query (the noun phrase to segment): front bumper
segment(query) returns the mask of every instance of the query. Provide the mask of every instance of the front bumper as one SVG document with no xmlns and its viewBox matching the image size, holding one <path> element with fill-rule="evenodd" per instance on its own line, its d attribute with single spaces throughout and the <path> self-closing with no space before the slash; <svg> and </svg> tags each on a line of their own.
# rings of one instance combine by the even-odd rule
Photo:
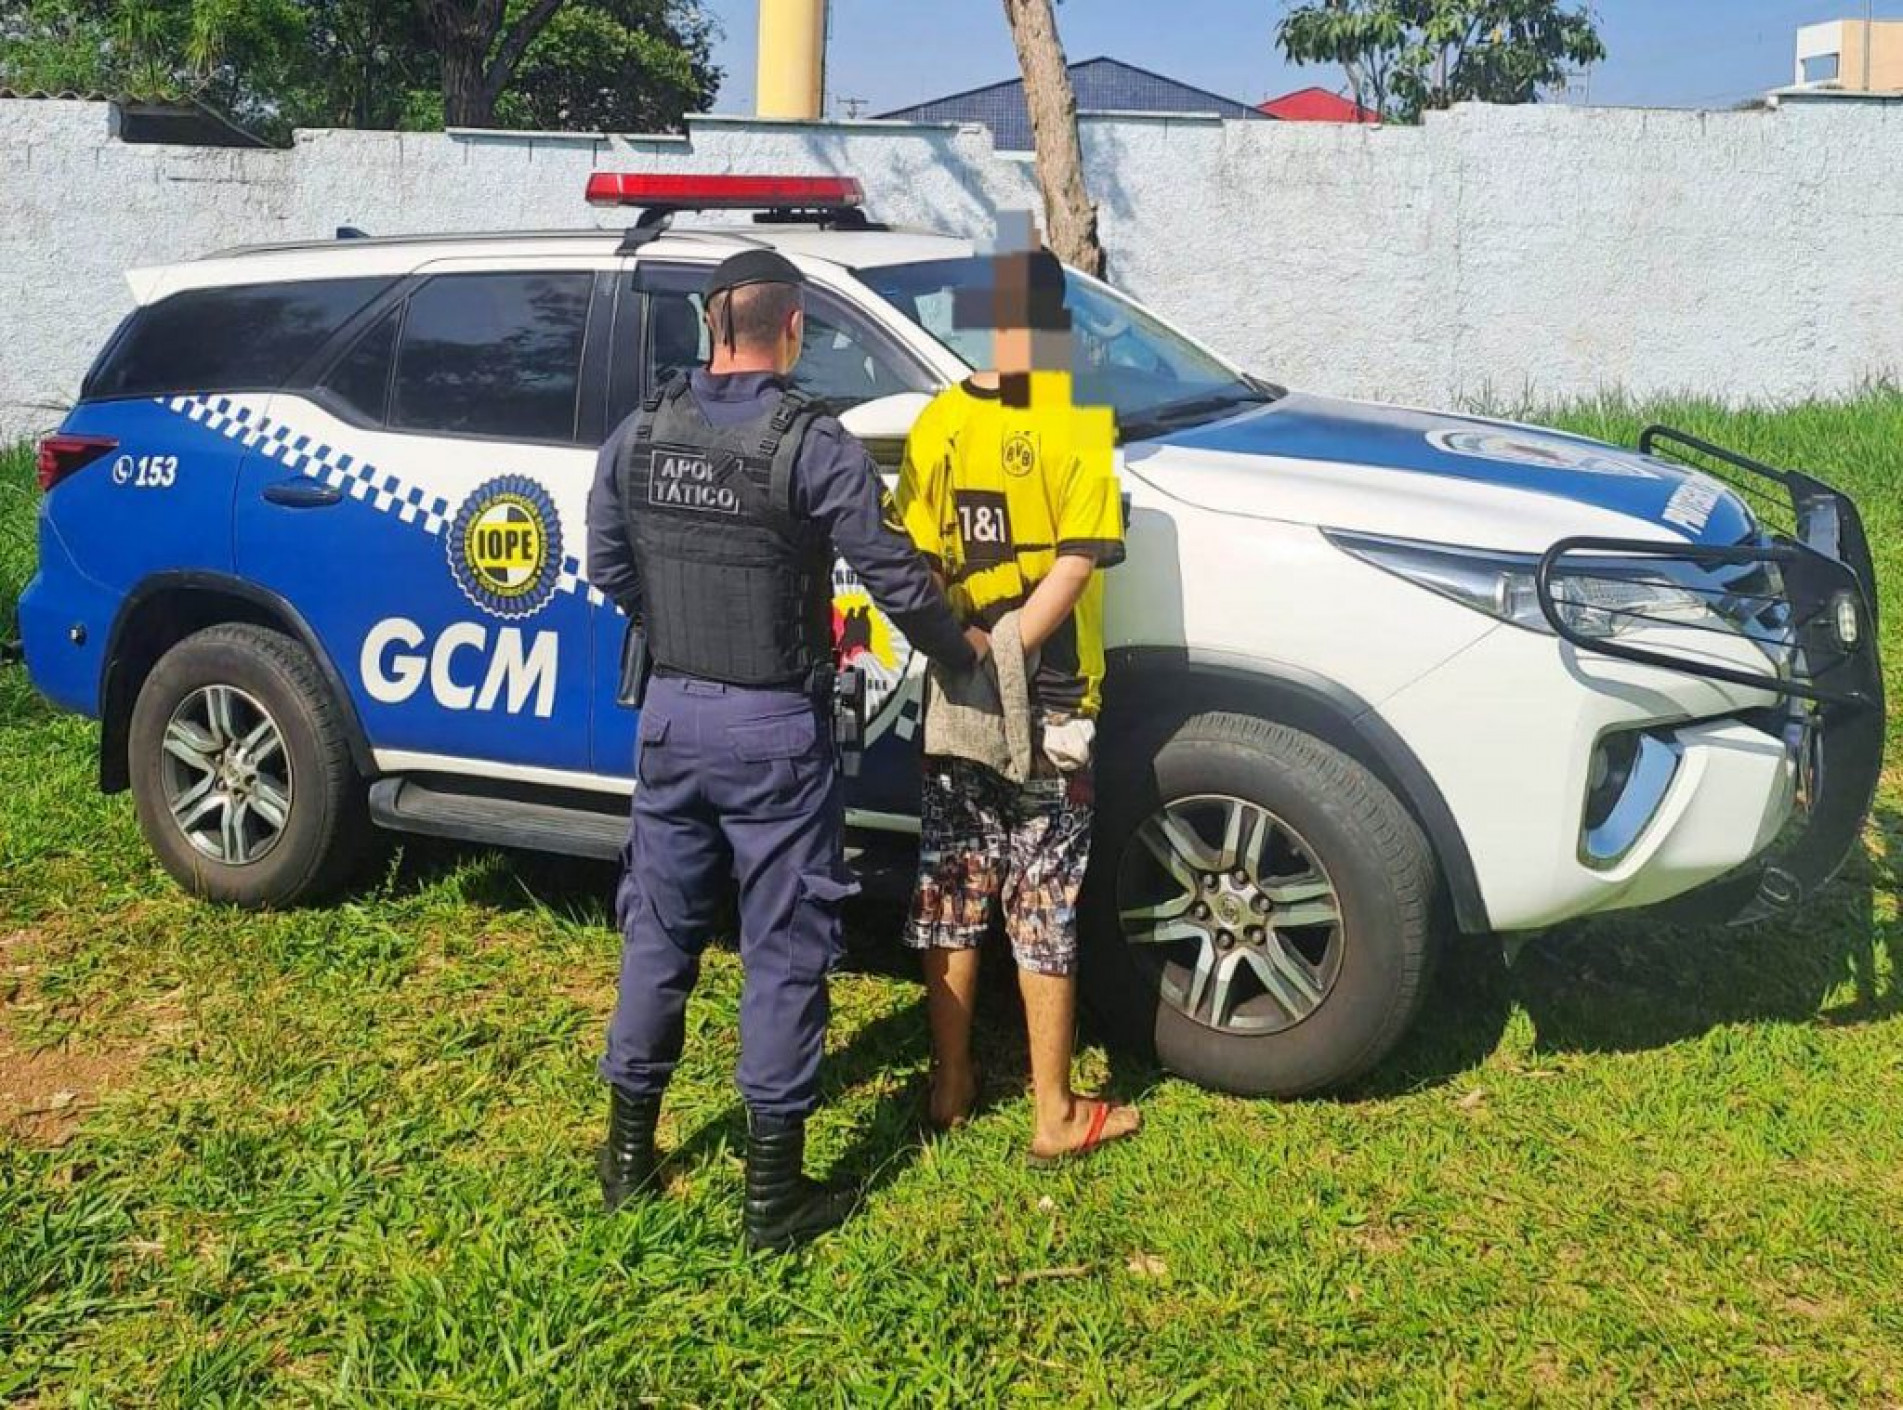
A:
<svg viewBox="0 0 1903 1410">
<path fill-rule="evenodd" d="M 1724 550 L 1684 549 L 1684 557 L 1736 564 L 1756 556 L 1780 565 L 1781 617 L 1792 646 L 1779 668 L 1742 639 L 1668 655 L 1557 631 L 1560 641 L 1505 625 L 1381 704 L 1379 712 L 1409 743 L 1442 790 L 1464 836 L 1491 924 L 1501 931 L 1532 929 L 1606 911 L 1649 905 L 1697 892 L 1715 904 L 1699 918 L 1750 920 L 1799 904 L 1833 876 L 1862 834 L 1881 768 L 1884 724 L 1874 573 L 1857 510 L 1848 498 L 1809 477 L 1771 469 L 1663 430 L 1648 433 L 1645 450 L 1671 442 L 1781 488 L 1785 522 L 1759 544 Z M 1643 804 L 1593 828 L 1594 759 L 1607 741 L 1637 735 L 1652 740 Z M 1845 593 L 1854 598 L 1864 628 L 1846 643 L 1832 625 Z M 1578 553 L 1678 552 L 1657 542 L 1591 542 Z"/>
<path fill-rule="evenodd" d="M 1601 912 L 1658 903 L 1732 874 L 1770 847 L 1791 818 L 1799 782 L 1796 758 L 1781 736 L 1766 727 L 1775 711 L 1770 697 L 1723 683 L 1673 677 L 1657 669 L 1587 656 L 1537 634 L 1502 624 L 1459 655 L 1382 703 L 1377 712 L 1404 740 L 1439 787 L 1466 845 L 1490 926 L 1499 932 L 1537 929 Z M 1595 858 L 1590 845 L 1596 755 L 1611 741 L 1636 736 L 1660 742 L 1675 756 L 1671 774 L 1622 835 Z"/>
<path fill-rule="evenodd" d="M 1653 426 L 1640 438 L 1640 451 L 1654 456 L 1665 450 L 1757 503 L 1769 531 L 1759 542 L 1722 548 L 1677 548 L 1663 553 L 1691 564 L 1714 564 L 1779 584 L 1759 618 L 1776 667 L 1749 672 L 1711 663 L 1705 654 L 1651 651 L 1581 638 L 1566 630 L 1551 592 L 1551 576 L 1566 556 L 1568 545 L 1556 546 L 1543 563 L 1538 584 L 1541 606 L 1560 637 L 1580 649 L 1768 692 L 1783 704 L 1780 728 L 1799 774 L 1798 816 L 1776 846 L 1754 859 L 1756 891 L 1735 884 L 1749 878 L 1733 877 L 1711 919 L 1755 920 L 1799 904 L 1831 879 L 1860 840 L 1881 774 L 1886 724 L 1875 569 L 1859 511 L 1852 499 L 1812 476 L 1769 466 L 1672 428 Z M 1659 556 L 1660 547 L 1618 546 Z M 1741 889 L 1749 898 L 1739 910 L 1734 899 Z"/>
</svg>

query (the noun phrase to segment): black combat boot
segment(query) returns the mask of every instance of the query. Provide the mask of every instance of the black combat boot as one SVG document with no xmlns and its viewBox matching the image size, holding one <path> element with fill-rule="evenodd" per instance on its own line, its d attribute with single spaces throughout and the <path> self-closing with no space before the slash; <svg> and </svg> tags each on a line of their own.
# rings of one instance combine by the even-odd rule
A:
<svg viewBox="0 0 1903 1410">
<path fill-rule="evenodd" d="M 750 1115 L 746 1165 L 745 1228 L 748 1251 L 786 1252 L 843 1223 L 857 1208 L 858 1191 L 827 1187 L 807 1178 L 803 1172 L 805 1129 L 803 1120 Z"/>
<path fill-rule="evenodd" d="M 610 1119 L 606 1141 L 598 1152 L 598 1170 L 605 1209 L 612 1212 L 633 1197 L 650 1192 L 657 1187 L 658 1162 L 655 1137 L 661 1105 L 660 1095 L 636 1096 L 611 1086 Z"/>
</svg>

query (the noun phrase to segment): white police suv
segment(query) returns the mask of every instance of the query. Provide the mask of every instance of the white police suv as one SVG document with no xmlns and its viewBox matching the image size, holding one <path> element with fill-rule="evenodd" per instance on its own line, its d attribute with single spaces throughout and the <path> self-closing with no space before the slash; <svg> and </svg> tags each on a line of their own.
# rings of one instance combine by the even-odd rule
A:
<svg viewBox="0 0 1903 1410">
<path fill-rule="evenodd" d="M 1079 399 L 1114 405 L 1121 427 L 1129 561 L 1110 575 L 1110 666 L 1084 979 L 1100 1018 L 1186 1076 L 1239 1092 L 1293 1094 L 1341 1085 L 1381 1059 L 1414 1015 L 1442 915 L 1466 933 L 1521 931 L 1695 893 L 1718 916 L 1788 908 L 1831 876 L 1859 834 L 1880 764 L 1882 717 L 1871 562 L 1853 504 L 1813 478 L 1757 465 L 1661 427 L 1634 452 L 1528 427 L 1294 394 L 1232 366 L 1103 283 L 1072 277 Z M 365 239 L 235 250 L 129 276 L 138 305 L 101 352 L 61 430 L 41 443 L 41 564 L 20 606 L 27 665 L 47 697 L 101 719 L 101 785 L 131 791 L 149 844 L 184 886 L 249 906 L 293 904 L 345 880 L 375 822 L 387 829 L 606 857 L 619 849 L 635 751 L 635 716 L 615 703 L 624 620 L 588 583 L 582 512 L 597 446 L 649 386 L 706 356 L 697 293 L 714 263 L 747 244 L 771 244 L 809 274 L 807 348 L 794 380 L 839 411 L 889 471 L 924 400 L 980 357 L 953 312 L 986 263 L 968 242 L 871 224 L 849 181 L 599 175 L 590 199 L 644 208 L 622 232 Z M 840 653 L 870 678 L 869 743 L 851 800 L 862 839 L 916 831 L 916 658 L 843 567 L 835 583 Z M 677 229 L 679 210 L 752 207 L 753 223 Z"/>
</svg>

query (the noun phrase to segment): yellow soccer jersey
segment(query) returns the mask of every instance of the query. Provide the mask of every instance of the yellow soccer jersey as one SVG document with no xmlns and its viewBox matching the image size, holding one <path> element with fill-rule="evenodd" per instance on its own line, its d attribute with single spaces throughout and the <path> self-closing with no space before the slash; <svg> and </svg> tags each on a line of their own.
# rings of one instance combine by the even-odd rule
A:
<svg viewBox="0 0 1903 1410">
<path fill-rule="evenodd" d="M 1072 403 L 1068 373 L 1037 373 L 1032 376 L 1028 407 L 1009 406 L 998 390 L 962 383 L 938 395 L 909 435 L 897 500 L 906 531 L 944 577 L 954 610 L 962 620 L 988 626 L 1024 603 L 1061 553 L 1089 553 L 1105 569 L 1124 557 L 1122 509 L 1114 465 L 1114 420 L 1108 408 L 1079 408 Z M 1104 666 L 1102 573 L 1094 573 L 1071 618 L 1043 645 L 1035 685 L 1038 702 L 1048 709 L 1094 715 L 1099 709 Z"/>
</svg>

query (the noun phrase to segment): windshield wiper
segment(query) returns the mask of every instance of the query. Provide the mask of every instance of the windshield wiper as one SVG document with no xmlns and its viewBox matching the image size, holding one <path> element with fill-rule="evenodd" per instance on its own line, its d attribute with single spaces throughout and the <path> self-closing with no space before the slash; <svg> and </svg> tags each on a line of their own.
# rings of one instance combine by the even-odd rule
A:
<svg viewBox="0 0 1903 1410">
<path fill-rule="evenodd" d="M 1251 387 L 1228 392 L 1204 395 L 1161 404 L 1124 423 L 1122 429 L 1126 439 L 1137 439 L 1239 406 L 1269 403 L 1276 399 L 1269 391 Z"/>
</svg>

